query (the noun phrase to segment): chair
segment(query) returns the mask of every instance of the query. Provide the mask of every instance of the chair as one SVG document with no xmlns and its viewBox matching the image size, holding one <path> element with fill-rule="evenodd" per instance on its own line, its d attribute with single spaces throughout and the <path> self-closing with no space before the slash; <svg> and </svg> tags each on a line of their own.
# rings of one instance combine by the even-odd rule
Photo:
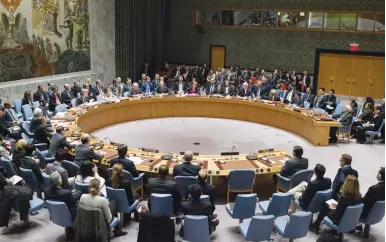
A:
<svg viewBox="0 0 386 242">
<path fill-rule="evenodd" d="M 362 112 L 362 109 L 363 105 L 359 104 L 357 104 L 357 112 L 354 118 L 354 119 L 360 116 Z"/>
<path fill-rule="evenodd" d="M 13 101 L 13 103 L 14 107 L 19 119 L 23 117 L 22 108 L 22 101 L 21 99 L 17 99 Z"/>
<path fill-rule="evenodd" d="M 23 104 L 22 109 L 23 117 L 24 121 L 31 121 L 33 117 L 33 114 L 32 107 L 28 104 L 24 105 Z"/>
<path fill-rule="evenodd" d="M 61 112 L 66 112 L 67 110 L 67 105 L 65 104 L 61 104 L 55 107 L 55 111 L 56 113 Z"/>
<path fill-rule="evenodd" d="M 266 215 L 264 216 L 253 216 L 251 220 L 252 221 L 246 221 L 239 224 L 239 231 L 242 236 L 248 241 L 269 241 L 274 224 L 274 216 L 272 215 Z"/>
<path fill-rule="evenodd" d="M 15 175 L 17 175 L 17 174 L 16 170 L 15 170 L 13 165 L 12 162 L 4 157 L 1 157 L 0 160 L 0 165 L 2 166 L 6 173 L 6 178 L 9 178 Z"/>
<path fill-rule="evenodd" d="M 65 203 L 63 202 L 59 202 L 47 200 L 46 203 L 50 216 L 51 221 L 55 224 L 62 227 L 66 228 L 73 227 L 73 223 L 71 215 Z M 66 241 L 68 240 L 68 236 L 67 231 L 66 229 Z"/>
<path fill-rule="evenodd" d="M 29 201 L 30 206 L 29 211 L 30 214 L 34 213 L 44 208 L 44 204 L 45 204 L 43 200 L 39 198 L 35 197 L 33 199 Z"/>
<path fill-rule="evenodd" d="M 305 109 L 309 109 L 310 107 L 310 103 L 305 101 L 304 102 L 304 107 Z"/>
<path fill-rule="evenodd" d="M 89 190 L 89 185 L 87 184 L 83 184 L 78 182 L 74 182 L 74 186 L 76 190 L 78 190 L 82 192 L 82 194 L 87 194 Z"/>
<path fill-rule="evenodd" d="M 129 206 L 129 202 L 127 199 L 127 195 L 125 190 L 123 189 L 116 189 L 109 187 L 106 188 L 107 192 L 107 197 L 111 200 L 115 201 L 116 206 L 116 210 L 120 215 L 120 220 L 122 227 L 124 222 L 123 217 L 123 213 L 131 213 L 137 208 L 139 204 L 139 200 L 135 200 L 133 204 Z"/>
<path fill-rule="evenodd" d="M 376 224 L 382 221 L 383 218 L 385 213 L 385 201 L 377 201 L 373 206 L 368 214 L 369 215 L 365 218 L 360 218 L 360 222 L 365 224 L 365 228 L 363 234 L 364 237 L 368 238 L 369 236 L 370 229 L 371 225 Z"/>
<path fill-rule="evenodd" d="M 31 140 L 34 136 L 34 133 L 30 132 L 30 124 L 27 122 L 23 122 L 22 125 L 22 129 L 23 133 L 25 133 Z"/>
<path fill-rule="evenodd" d="M 341 100 L 340 102 L 340 99 L 336 99 L 336 103 L 337 105 L 340 104 Z"/>
<path fill-rule="evenodd" d="M 184 216 L 184 241 L 197 242 L 208 242 L 209 240 L 209 230 L 208 217 L 206 216 L 201 216 L 188 215 Z"/>
<path fill-rule="evenodd" d="M 55 161 L 55 157 L 47 157 L 44 152 L 38 149 L 35 149 L 37 158 L 38 158 L 41 164 L 41 167 L 45 167 L 47 163 L 53 163 Z"/>
<path fill-rule="evenodd" d="M 30 138 L 26 133 L 22 132 L 21 134 L 21 138 L 27 141 L 28 144 L 33 144 L 33 138 Z"/>
<path fill-rule="evenodd" d="M 336 231 L 339 233 L 340 241 L 343 241 L 343 233 L 351 231 L 355 229 L 359 220 L 361 214 L 363 209 L 364 204 L 359 204 L 354 206 L 350 206 L 346 208 L 342 218 L 339 225 L 334 224 L 333 222 L 328 216 L 324 217 L 324 222 L 327 226 Z"/>
<path fill-rule="evenodd" d="M 49 176 L 47 173 L 44 173 L 42 172 L 44 182 L 43 185 L 46 190 L 51 189 L 52 186 L 50 181 Z"/>
<path fill-rule="evenodd" d="M 151 212 L 154 213 L 163 213 L 171 217 L 173 216 L 173 206 L 172 195 L 170 194 L 162 194 L 152 193 L 150 197 L 151 201 Z"/>
<path fill-rule="evenodd" d="M 41 190 L 39 184 L 35 175 L 32 171 L 33 170 L 22 168 L 20 166 L 19 171 L 20 169 L 20 175 L 24 180 L 29 188 L 33 191 L 38 193 L 38 195 L 41 194 L 42 191 Z"/>
<path fill-rule="evenodd" d="M 77 106 L 76 103 L 76 98 L 73 98 L 71 101 L 71 103 L 72 107 L 76 107 Z"/>
<path fill-rule="evenodd" d="M 128 97 L 129 96 L 129 92 L 127 91 L 123 93 L 124 98 L 125 97 Z"/>
<path fill-rule="evenodd" d="M 35 108 L 39 108 L 40 106 L 40 102 L 39 101 L 35 101 L 34 100 L 33 105 L 34 110 Z"/>
<path fill-rule="evenodd" d="M 311 169 L 306 169 L 308 170 L 302 170 L 295 173 L 291 178 L 287 178 L 282 176 L 279 174 L 277 174 L 278 181 L 277 184 L 277 191 L 281 191 L 280 190 L 284 191 L 288 191 L 294 187 L 295 187 L 304 181 L 309 182 L 311 179 L 314 173 L 315 172 Z"/>
<path fill-rule="evenodd" d="M 175 181 L 178 189 L 181 195 L 181 197 L 186 199 L 188 195 L 188 187 L 193 184 L 196 184 L 197 182 L 197 178 L 193 176 L 177 176 L 173 178 L 173 181 Z"/>
<path fill-rule="evenodd" d="M 210 197 L 207 195 L 201 195 L 200 197 L 200 201 L 205 202 L 210 202 Z M 192 201 L 192 198 L 189 194 L 188 199 L 188 201 Z"/>
<path fill-rule="evenodd" d="M 226 210 L 231 217 L 235 219 L 239 219 L 239 223 L 240 223 L 245 219 L 252 218 L 255 214 L 256 205 L 257 201 L 257 194 L 238 194 L 233 208 L 231 208 L 231 204 L 226 204 Z"/>
<path fill-rule="evenodd" d="M 68 176 L 69 177 L 75 177 L 78 173 L 78 172 L 80 169 L 80 167 L 73 162 L 65 160 L 65 161 L 62 162 L 62 167 L 67 170 Z"/>
<path fill-rule="evenodd" d="M 343 139 L 343 141 L 346 136 L 347 138 L 348 143 L 350 143 L 350 139 L 351 137 L 350 133 L 352 128 L 352 126 L 355 121 L 355 119 L 353 119 L 351 125 L 347 126 L 343 126 L 339 128 L 337 133 L 338 135 L 338 139 L 341 135 Z"/>
<path fill-rule="evenodd" d="M 133 192 L 135 192 L 139 190 L 141 190 L 141 197 L 143 198 L 144 193 L 143 182 L 143 178 L 145 174 L 146 173 L 140 173 L 138 177 L 132 177 L 131 173 L 125 170 L 123 170 L 124 175 L 124 179 L 125 179 L 131 182 Z M 110 177 L 112 176 L 112 168 L 109 168 L 107 169 L 108 177 Z"/>
<path fill-rule="evenodd" d="M 384 118 L 380 127 L 377 131 L 365 131 L 365 135 L 370 137 L 369 143 L 372 144 L 373 138 L 374 136 L 382 134 L 381 133 L 381 131 L 385 124 L 385 121 Z"/>
<path fill-rule="evenodd" d="M 329 189 L 324 191 L 319 191 L 315 194 L 308 207 L 305 211 L 313 213 L 313 214 L 316 213 L 320 212 L 321 209 L 324 203 L 332 198 L 333 189 Z M 298 206 L 298 202 L 296 199 L 295 202 Z"/>
<path fill-rule="evenodd" d="M 289 240 L 290 241 L 307 236 L 309 226 L 312 219 L 312 213 L 308 212 L 296 212 L 298 213 L 293 213 L 289 216 L 289 220 L 285 219 L 277 219 L 274 226 L 275 230 L 284 238 L 288 238 Z"/>
<path fill-rule="evenodd" d="M 339 115 L 343 112 L 344 108 L 344 105 L 340 104 L 337 104 L 337 105 L 332 115 L 334 116 L 335 115 Z"/>
<path fill-rule="evenodd" d="M 228 177 L 227 199 L 227 203 L 229 203 L 229 196 L 230 192 L 248 192 L 253 193 L 253 185 L 255 176 L 255 172 L 252 170 L 242 169 L 238 169 L 240 170 L 231 170 Z"/>
<path fill-rule="evenodd" d="M 263 213 L 263 214 L 268 215 L 273 215 L 276 217 L 284 216 L 288 214 L 288 210 L 291 202 L 291 194 L 289 193 L 274 193 L 271 200 L 263 201 L 259 202 L 259 206 Z"/>
</svg>

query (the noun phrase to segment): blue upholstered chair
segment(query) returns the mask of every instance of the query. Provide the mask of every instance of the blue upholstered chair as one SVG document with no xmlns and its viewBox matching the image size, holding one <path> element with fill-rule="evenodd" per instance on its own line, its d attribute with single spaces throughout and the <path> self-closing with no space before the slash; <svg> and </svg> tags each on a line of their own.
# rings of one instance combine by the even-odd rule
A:
<svg viewBox="0 0 386 242">
<path fill-rule="evenodd" d="M 30 138 L 25 132 L 24 134 L 24 130 L 21 134 L 21 138 L 27 141 L 28 144 L 33 144 L 33 138 Z"/>
<path fill-rule="evenodd" d="M 50 216 L 51 221 L 55 224 L 62 227 L 66 228 L 73 227 L 73 224 L 71 215 L 65 203 L 64 202 L 60 202 L 47 200 L 46 203 Z M 66 229 L 66 242 L 68 239 L 68 234 Z"/>
<path fill-rule="evenodd" d="M 306 211 L 309 212 L 314 213 L 312 214 L 320 212 L 321 209 L 324 203 L 332 198 L 332 194 L 333 190 L 331 189 L 330 189 L 323 191 L 319 191 L 315 194 L 308 207 Z M 296 199 L 295 202 L 298 206 L 298 202 Z"/>
<path fill-rule="evenodd" d="M 232 208 L 230 203 L 226 204 L 226 210 L 231 217 L 235 219 L 239 219 L 239 223 L 240 223 L 245 219 L 252 218 L 255 214 L 256 205 L 257 201 L 257 194 L 238 194 L 233 208 Z"/>
<path fill-rule="evenodd" d="M 22 132 L 25 133 L 31 140 L 34 137 L 34 133 L 30 132 L 30 124 L 27 122 L 23 122 L 22 125 Z M 27 141 L 28 143 L 28 140 Z"/>
<path fill-rule="evenodd" d="M 371 225 L 376 224 L 382 221 L 383 218 L 385 213 L 385 201 L 377 201 L 373 206 L 368 214 L 369 215 L 365 218 L 361 218 L 360 221 L 360 222 L 365 224 L 365 228 L 364 231 L 363 236 L 367 238 L 369 235 Z"/>
<path fill-rule="evenodd" d="M 132 189 L 134 193 L 135 192 L 139 190 L 141 190 L 141 197 L 143 198 L 144 193 L 143 178 L 145 174 L 146 173 L 140 173 L 138 177 L 133 177 L 131 173 L 125 170 L 123 170 L 124 175 L 124 179 L 130 181 L 132 185 Z M 108 168 L 107 170 L 108 174 L 108 178 L 112 176 L 112 168 Z"/>
<path fill-rule="evenodd" d="M 62 167 L 67 170 L 68 176 L 69 177 L 75 177 L 78 173 L 78 172 L 80 169 L 80 167 L 73 162 L 67 161 L 66 160 L 62 162 Z"/>
<path fill-rule="evenodd" d="M 21 99 L 17 99 L 13 101 L 13 105 L 17 114 L 18 118 L 19 119 L 23 117 L 22 108 L 22 101 Z"/>
<path fill-rule="evenodd" d="M 272 215 L 266 215 L 264 216 L 255 216 L 249 221 L 245 221 L 240 224 L 239 225 L 239 231 L 242 236 L 248 241 L 269 241 L 274 224 L 274 216 Z"/>
<path fill-rule="evenodd" d="M 111 223 L 109 225 L 110 229 L 113 229 L 118 225 L 119 221 L 117 217 L 113 217 Z"/>
<path fill-rule="evenodd" d="M 341 100 L 340 102 L 340 99 L 336 99 L 336 103 L 337 105 L 340 104 Z"/>
<path fill-rule="evenodd" d="M 171 217 L 173 216 L 173 204 L 172 195 L 170 194 L 162 194 L 152 193 L 150 197 L 151 201 L 151 212 L 154 213 L 163 213 Z"/>
<path fill-rule="evenodd" d="M 242 169 L 238 169 L 240 170 L 231 170 L 228 177 L 227 201 L 228 204 L 229 202 L 229 196 L 230 192 L 248 192 L 252 193 L 253 191 L 253 186 L 254 182 L 255 174 L 254 170 Z"/>
<path fill-rule="evenodd" d="M 181 195 L 181 197 L 187 199 L 188 192 L 188 188 L 189 186 L 197 183 L 197 178 L 194 176 L 177 176 L 173 178 L 173 181 L 175 181 L 177 185 L 177 189 L 178 189 Z"/>
<path fill-rule="evenodd" d="M 33 197 L 33 199 L 29 201 L 30 206 L 29 211 L 30 214 L 35 213 L 40 210 L 44 208 L 44 204 L 45 204 L 43 200 L 39 198 L 35 197 Z"/>
<path fill-rule="evenodd" d="M 306 236 L 307 235 L 309 226 L 312 219 L 312 213 L 308 212 L 296 212 L 298 213 L 293 213 L 289 216 L 289 220 L 285 219 L 279 219 L 275 220 L 275 226 L 274 224 L 275 230 L 284 238 L 288 238 L 291 242 L 295 239 L 301 238 Z"/>
<path fill-rule="evenodd" d="M 82 192 L 82 194 L 87 194 L 89 190 L 89 185 L 87 184 L 83 184 L 78 182 L 74 182 L 74 186 L 76 190 L 78 190 Z"/>
<path fill-rule="evenodd" d="M 308 170 L 302 170 L 295 173 L 291 178 L 287 178 L 282 176 L 279 174 L 277 174 L 277 179 L 278 177 L 277 184 L 277 191 L 288 191 L 294 187 L 295 187 L 301 183 L 301 182 L 305 181 L 308 183 L 311 179 L 314 173 L 315 172 L 311 169 L 306 169 Z"/>
<path fill-rule="evenodd" d="M 23 117 L 24 121 L 31 121 L 33 117 L 33 112 L 32 107 L 28 104 L 24 105 L 23 104 L 22 109 Z"/>
<path fill-rule="evenodd" d="M 345 105 L 339 104 L 338 103 L 332 115 L 334 116 L 335 115 L 339 115 L 343 112 L 344 108 Z"/>
<path fill-rule="evenodd" d="M 274 193 L 271 200 L 263 201 L 259 202 L 259 207 L 265 215 L 273 215 L 276 217 L 284 216 L 288 214 L 288 210 L 291 202 L 291 194 L 289 193 Z"/>
<path fill-rule="evenodd" d="M 23 178 L 29 188 L 33 191 L 38 193 L 42 193 L 41 192 L 39 185 L 39 184 L 35 175 L 32 171 L 33 170 L 22 168 L 21 167 L 19 168 L 21 177 Z"/>
<path fill-rule="evenodd" d="M 47 189 L 51 189 L 52 186 L 50 182 L 49 175 L 47 173 L 43 172 L 42 173 L 43 179 L 44 181 L 43 185 L 44 189 L 49 190 Z"/>
<path fill-rule="evenodd" d="M 16 171 L 13 166 L 12 162 L 4 157 L 1 157 L 0 160 L 0 167 L 1 165 L 6 173 L 6 178 L 9 178 L 15 175 L 17 175 Z"/>
<path fill-rule="evenodd" d="M 123 93 L 124 97 L 128 97 L 129 96 L 129 92 L 128 91 Z"/>
<path fill-rule="evenodd" d="M 71 103 L 72 107 L 76 107 L 77 106 L 76 103 L 76 98 L 73 98 L 71 101 Z"/>
<path fill-rule="evenodd" d="M 55 107 L 55 111 L 56 113 L 61 112 L 66 112 L 67 110 L 67 105 L 65 104 L 61 104 Z"/>
<path fill-rule="evenodd" d="M 208 217 L 206 216 L 199 216 L 187 215 L 185 216 L 184 217 L 184 239 L 185 241 L 196 242 L 208 242 L 209 240 L 209 230 Z"/>
<path fill-rule="evenodd" d="M 40 162 L 41 166 L 41 167 L 45 168 L 47 163 L 53 163 L 55 161 L 55 157 L 49 157 L 46 155 L 47 153 L 46 151 L 42 151 L 38 149 L 34 150 L 36 151 L 36 155 Z"/>
<path fill-rule="evenodd" d="M 210 197 L 207 195 L 201 195 L 200 197 L 200 201 L 205 202 L 210 202 Z M 190 201 L 192 201 L 192 198 L 189 194 L 188 199 Z"/>
<path fill-rule="evenodd" d="M 363 209 L 364 204 L 359 204 L 354 206 L 350 206 L 346 208 L 342 218 L 339 225 L 334 224 L 333 222 L 328 216 L 324 217 L 324 222 L 327 226 L 336 231 L 339 233 L 340 241 L 343 241 L 343 233 L 351 231 L 355 229 L 359 220 L 361 214 Z"/>
<path fill-rule="evenodd" d="M 107 192 L 107 196 L 109 200 L 111 200 L 115 201 L 116 206 L 116 210 L 120 215 L 120 220 L 122 227 L 124 222 L 123 217 L 123 213 L 131 213 L 137 208 L 139 204 L 139 200 L 135 200 L 133 204 L 129 206 L 129 202 L 127 199 L 127 195 L 125 190 L 123 189 L 116 189 L 109 187 L 106 188 Z"/>
<path fill-rule="evenodd" d="M 362 111 L 362 109 L 363 105 L 361 104 L 357 104 L 357 115 L 356 113 L 355 118 L 359 117 L 361 115 Z"/>
<path fill-rule="evenodd" d="M 304 108 L 306 109 L 310 109 L 310 103 L 305 101 L 304 102 Z"/>
<path fill-rule="evenodd" d="M 385 120 L 383 119 L 382 123 L 379 129 L 375 131 L 365 131 L 365 135 L 370 137 L 369 141 L 370 143 L 371 144 L 372 144 L 373 138 L 374 136 L 378 135 L 380 136 L 382 128 L 383 128 L 385 124 Z"/>
</svg>

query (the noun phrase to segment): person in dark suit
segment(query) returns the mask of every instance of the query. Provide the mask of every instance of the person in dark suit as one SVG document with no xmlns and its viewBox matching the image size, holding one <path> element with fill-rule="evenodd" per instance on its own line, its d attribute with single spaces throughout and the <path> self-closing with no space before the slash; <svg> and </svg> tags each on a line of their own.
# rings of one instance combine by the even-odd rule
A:
<svg viewBox="0 0 386 242">
<path fill-rule="evenodd" d="M 230 85 L 229 80 L 226 80 L 224 86 L 223 86 L 220 94 L 224 96 L 233 96 L 234 94 L 234 86 L 232 85 Z"/>
<path fill-rule="evenodd" d="M 250 88 L 248 88 L 248 84 L 249 83 L 245 82 L 242 84 L 242 88 L 240 88 L 239 92 L 238 90 L 238 95 L 236 96 L 243 97 L 250 97 L 252 96 L 252 92 Z"/>
<path fill-rule="evenodd" d="M 308 159 L 302 157 L 303 153 L 303 149 L 299 146 L 295 146 L 293 149 L 293 154 L 294 158 L 287 160 L 282 168 L 281 167 L 280 175 L 287 178 L 291 178 L 296 172 L 303 170 L 308 169 Z"/>
<path fill-rule="evenodd" d="M 61 98 L 63 103 L 70 107 L 72 106 L 71 101 L 75 96 L 74 95 L 72 91 L 71 93 L 70 86 L 67 84 L 64 85 L 64 90 L 61 94 Z"/>
<path fill-rule="evenodd" d="M 304 107 L 302 97 L 301 99 L 301 95 L 300 93 L 296 93 L 295 97 L 291 102 L 291 104 L 296 105 L 298 107 Z"/>
<path fill-rule="evenodd" d="M 84 132 L 81 136 L 81 142 L 82 144 L 76 146 L 75 149 L 75 160 L 76 162 L 91 161 L 96 160 L 101 161 L 104 156 L 95 152 L 89 145 L 89 135 L 85 133 Z"/>
<path fill-rule="evenodd" d="M 178 82 L 175 83 L 173 89 L 174 93 L 185 93 L 187 92 L 187 88 L 188 88 L 186 83 L 183 81 L 183 77 L 181 76 L 178 77 Z"/>
<path fill-rule="evenodd" d="M 168 174 L 169 170 L 168 166 L 164 165 L 161 165 L 158 170 L 159 178 L 151 178 L 148 180 L 148 184 L 146 186 L 146 191 L 149 196 L 153 193 L 167 194 L 171 194 L 173 198 L 173 203 L 174 213 L 176 214 L 180 211 L 181 201 L 181 196 L 179 191 L 175 182 L 167 179 Z M 148 204 L 149 209 L 151 212 L 151 199 L 149 199 Z"/>
<path fill-rule="evenodd" d="M 198 178 L 197 183 L 200 187 L 202 191 L 202 195 L 208 195 L 210 199 L 210 202 L 212 206 L 212 213 L 214 212 L 215 208 L 215 203 L 216 197 L 215 186 L 212 185 L 207 183 L 207 172 L 204 170 L 200 170 L 198 174 Z"/>
<path fill-rule="evenodd" d="M 206 91 L 205 89 L 207 95 L 212 95 L 214 94 L 216 89 L 216 85 L 214 80 L 210 80 L 210 81 L 206 87 Z"/>
<path fill-rule="evenodd" d="M 36 177 L 40 188 L 44 187 L 42 185 L 44 182 L 43 176 L 41 170 L 40 170 L 38 162 L 34 159 L 32 155 L 35 150 L 35 146 L 32 144 L 27 144 L 25 148 L 25 157 L 21 159 L 20 164 L 22 168 L 28 169 L 32 170 L 32 171 Z M 38 196 L 41 197 L 41 195 L 42 194 L 38 193 Z"/>
<path fill-rule="evenodd" d="M 210 234 L 215 230 L 217 225 L 219 224 L 219 220 L 218 219 L 212 220 L 213 219 L 212 214 L 213 216 L 212 206 L 210 202 L 205 202 L 200 200 L 200 196 L 202 195 L 202 191 L 199 185 L 195 184 L 194 184 L 190 186 L 189 187 L 189 193 L 192 198 L 192 201 L 185 201 L 181 203 L 181 211 L 185 216 L 188 215 L 199 215 L 206 216 L 208 217 L 209 233 Z M 180 231 L 180 237 L 184 233 Z M 181 230 L 183 231 L 183 227 Z"/>
<path fill-rule="evenodd" d="M 319 88 L 319 96 L 314 99 L 314 102 L 313 107 L 316 108 L 325 109 L 327 104 L 326 105 L 327 100 L 327 96 L 325 94 L 325 89 L 323 88 Z"/>
<path fill-rule="evenodd" d="M 147 77 L 145 82 L 142 84 L 141 91 L 142 94 L 150 95 L 154 94 L 154 89 L 155 89 L 152 83 L 151 82 L 150 77 Z"/>
<path fill-rule="evenodd" d="M 53 134 L 51 140 L 49 148 L 47 154 L 50 157 L 54 157 L 58 149 L 64 149 L 65 147 L 69 149 L 71 149 L 75 147 L 75 145 L 70 144 L 66 139 L 66 138 L 63 134 L 64 129 L 63 126 L 57 126 L 56 129 L 56 133 Z"/>
<path fill-rule="evenodd" d="M 30 132 L 34 133 L 37 126 L 40 125 L 40 121 L 38 120 L 40 117 L 44 117 L 44 114 L 42 109 L 40 108 L 35 108 L 33 112 L 33 116 L 34 115 L 31 121 L 30 122 Z M 51 127 L 52 126 L 50 121 L 46 119 L 46 123 L 47 127 Z"/>
<path fill-rule="evenodd" d="M 52 133 L 49 131 L 47 126 L 45 117 L 41 116 L 38 118 L 39 124 L 34 131 L 34 137 L 33 141 L 35 144 L 46 143 L 44 144 L 48 144 L 50 143 L 48 138 L 51 137 L 52 137 Z"/>
<path fill-rule="evenodd" d="M 282 102 L 289 104 L 287 103 L 292 103 L 292 102 L 296 95 L 296 89 L 294 85 L 290 85 L 288 88 L 288 90 L 285 95 L 284 97 L 284 101 Z"/>
<path fill-rule="evenodd" d="M 114 159 L 110 160 L 110 168 L 112 168 L 115 164 L 120 163 L 126 171 L 130 172 L 133 177 L 137 177 L 139 176 L 139 172 L 136 169 L 134 162 L 126 158 L 127 152 L 128 152 L 128 148 L 127 145 L 123 144 L 119 144 L 117 149 L 119 157 Z"/>
<path fill-rule="evenodd" d="M 332 114 L 336 107 L 337 106 L 336 101 L 336 96 L 334 95 L 335 91 L 334 89 L 331 89 L 328 95 L 327 96 L 326 103 L 326 107 L 325 109 L 327 113 Z"/>
<path fill-rule="evenodd" d="M 49 102 L 49 95 L 47 91 L 46 93 L 41 85 L 40 86 L 39 84 L 38 89 L 33 95 L 33 100 L 34 102 L 39 101 L 40 105 L 43 106 Z"/>
<path fill-rule="evenodd" d="M 308 102 L 310 104 L 310 108 L 312 108 L 314 104 L 315 96 L 316 95 L 312 94 L 311 89 L 310 87 L 307 87 L 306 92 L 303 98 L 303 104 L 304 106 L 304 102 Z"/>
<path fill-rule="evenodd" d="M 385 199 L 385 167 L 381 167 L 379 171 L 378 172 L 377 177 L 378 183 L 370 187 L 365 195 L 362 200 L 364 207 L 361 216 L 361 218 L 366 218 L 376 201 L 384 201 Z"/>
<path fill-rule="evenodd" d="M 92 95 L 94 98 L 98 97 L 100 95 L 104 95 L 104 93 L 102 89 L 102 84 L 101 80 L 97 79 L 96 81 L 96 85 L 91 89 Z"/>
<path fill-rule="evenodd" d="M 57 87 L 54 87 L 53 90 L 52 94 L 50 94 L 49 99 L 49 110 L 53 112 L 55 112 L 55 107 L 63 103 Z"/>
<path fill-rule="evenodd" d="M 76 104 L 77 106 L 82 104 L 85 103 L 89 102 L 89 93 L 87 89 L 83 89 L 81 92 L 80 98 L 79 96 L 76 100 Z"/>
<path fill-rule="evenodd" d="M 5 106 L 4 113 L 5 113 L 4 117 L 7 124 L 16 125 L 20 124 L 20 120 L 19 122 L 18 117 L 14 110 L 13 111 L 11 104 L 9 102 L 5 102 L 7 103 L 4 103 L 4 108 Z"/>
<path fill-rule="evenodd" d="M 75 83 L 74 81 L 74 85 L 75 86 L 71 87 L 71 91 L 72 91 L 74 97 L 77 98 L 79 97 L 82 90 L 81 86 L 80 88 L 80 84 L 77 80 Z"/>
<path fill-rule="evenodd" d="M 311 82 L 311 78 L 308 76 L 308 72 L 306 71 L 304 71 L 302 76 L 301 76 L 300 80 L 303 81 L 303 82 L 307 88 L 310 87 Z"/>
<path fill-rule="evenodd" d="M 199 171 L 200 171 L 201 167 L 197 165 L 192 164 L 191 162 L 193 159 L 193 153 L 190 151 L 186 151 L 184 154 L 184 162 L 181 164 L 174 166 L 173 171 L 173 177 L 178 176 L 197 176 Z"/>
<path fill-rule="evenodd" d="M 169 89 L 166 87 L 164 82 L 162 81 L 161 81 L 155 91 L 156 94 L 169 94 Z"/>
<path fill-rule="evenodd" d="M 221 95 L 222 87 L 222 85 L 221 84 L 217 84 L 215 90 L 213 94 Z"/>
<path fill-rule="evenodd" d="M 342 126 L 351 126 L 351 125 L 353 121 L 351 105 L 346 105 L 342 113 L 336 116 L 334 115 L 331 117 L 337 120 L 336 121 L 340 122 Z M 337 143 L 338 139 L 337 134 L 338 128 L 336 127 L 331 127 L 330 130 L 329 139 L 329 143 Z"/>
<path fill-rule="evenodd" d="M 375 109 L 375 114 L 372 121 L 362 124 L 364 125 L 358 126 L 356 128 L 356 133 L 357 143 L 362 144 L 364 144 L 366 140 L 366 137 L 365 132 L 368 131 L 378 131 L 381 126 L 383 121 L 385 117 L 385 115 L 381 110 L 381 106 L 377 106 Z M 384 132 L 384 128 L 383 131 L 381 129 L 381 133 Z"/>
<path fill-rule="evenodd" d="M 33 105 L 33 101 L 32 96 L 30 91 L 26 91 L 24 94 L 22 101 L 22 106 L 29 104 L 32 108 L 34 104 Z"/>
<path fill-rule="evenodd" d="M 330 206 L 326 203 L 323 204 L 321 211 L 320 211 L 316 220 L 310 227 L 310 230 L 318 235 L 319 231 L 320 223 L 322 222 L 324 217 L 327 216 L 331 219 L 333 223 L 339 225 L 342 218 L 347 207 L 352 206 L 359 205 L 362 201 L 362 197 L 359 190 L 359 183 L 358 178 L 352 175 L 348 175 L 345 180 L 342 186 L 341 194 L 336 204 L 331 204 Z"/>
<path fill-rule="evenodd" d="M 16 139 L 14 140 L 18 140 L 20 135 L 20 132 L 12 132 L 10 129 L 11 126 L 12 128 L 12 124 L 7 122 L 5 119 L 5 108 L 4 106 L 0 104 L 0 134 L 4 137 L 10 137 Z"/>
<path fill-rule="evenodd" d="M 324 178 L 324 176 L 326 169 L 323 165 L 317 164 L 314 169 L 314 173 L 316 178 L 308 183 L 304 181 L 297 186 L 288 191 L 288 192 L 292 194 L 294 200 L 298 200 L 300 206 L 303 211 L 306 211 L 315 195 L 319 191 L 323 191 L 327 190 L 331 188 L 331 179 L 327 178 Z M 296 212 L 296 207 L 294 201 L 291 204 L 291 212 Z"/>
<path fill-rule="evenodd" d="M 123 91 L 122 89 L 123 94 L 126 93 L 128 93 L 127 96 L 130 96 L 132 92 L 133 87 L 132 80 L 129 78 L 128 77 L 124 85 L 123 86 Z"/>
<path fill-rule="evenodd" d="M 342 155 L 339 161 L 340 163 L 340 168 L 338 169 L 337 174 L 334 179 L 332 184 L 333 196 L 334 199 L 337 199 L 339 194 L 341 190 L 342 185 L 348 175 L 352 175 L 356 177 L 359 177 L 357 171 L 351 167 L 352 159 L 351 155 L 346 154 L 342 154 Z"/>
</svg>

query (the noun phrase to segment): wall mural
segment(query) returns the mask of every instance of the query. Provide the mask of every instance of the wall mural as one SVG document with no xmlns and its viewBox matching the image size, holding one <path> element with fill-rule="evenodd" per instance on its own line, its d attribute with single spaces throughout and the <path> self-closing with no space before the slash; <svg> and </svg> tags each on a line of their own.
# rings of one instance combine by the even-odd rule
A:
<svg viewBox="0 0 386 242">
<path fill-rule="evenodd" d="M 90 69 L 90 52 L 89 27 L 88 0 L 0 0 L 0 25 L 0 82 L 12 81 L 14 80 L 83 71 Z"/>
</svg>

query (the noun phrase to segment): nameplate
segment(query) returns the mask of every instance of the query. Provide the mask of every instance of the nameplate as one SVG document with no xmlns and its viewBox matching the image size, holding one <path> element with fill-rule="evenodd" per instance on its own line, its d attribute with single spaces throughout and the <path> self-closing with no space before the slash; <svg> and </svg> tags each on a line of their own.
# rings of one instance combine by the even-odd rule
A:
<svg viewBox="0 0 386 242">
<path fill-rule="evenodd" d="M 146 152 L 159 153 L 159 150 L 147 148 L 140 148 L 140 150 Z"/>
</svg>

